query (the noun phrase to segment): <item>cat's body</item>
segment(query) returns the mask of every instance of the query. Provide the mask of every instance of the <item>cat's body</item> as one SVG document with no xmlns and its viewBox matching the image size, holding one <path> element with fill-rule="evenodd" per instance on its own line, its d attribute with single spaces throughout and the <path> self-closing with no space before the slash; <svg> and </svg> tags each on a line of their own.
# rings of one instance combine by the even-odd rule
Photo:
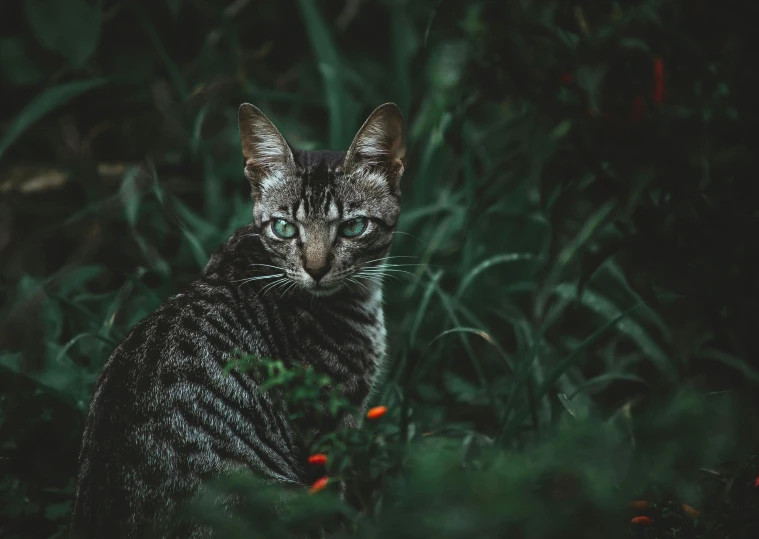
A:
<svg viewBox="0 0 759 539">
<path fill-rule="evenodd" d="M 279 134 L 256 109 L 240 116 L 247 175 L 253 187 L 254 223 L 240 229 L 212 256 L 202 276 L 183 293 L 168 300 L 157 311 L 137 324 L 109 359 L 99 379 L 85 428 L 71 529 L 78 537 L 139 537 L 177 533 L 167 526 L 179 505 L 197 492 L 204 482 L 226 472 L 245 469 L 270 482 L 305 486 L 309 482 L 306 449 L 292 427 L 285 404 L 259 390 L 252 375 L 234 369 L 225 376 L 223 367 L 241 353 L 309 365 L 333 378 L 353 404 L 363 410 L 385 356 L 385 331 L 381 301 L 381 286 L 374 269 L 387 253 L 398 216 L 398 197 L 391 181 L 403 173 L 388 167 L 387 184 L 380 184 L 386 154 L 389 167 L 401 162 L 395 152 L 378 153 L 382 142 L 390 150 L 395 137 L 380 141 L 382 122 L 397 121 L 395 110 L 385 108 L 373 125 L 371 116 L 347 153 L 325 152 L 299 152 L 286 147 L 275 148 Z M 374 146 L 375 154 L 360 151 L 362 133 Z M 282 154 L 282 162 L 261 163 L 275 155 L 275 150 Z M 246 134 L 259 137 L 246 146 Z"/>
</svg>

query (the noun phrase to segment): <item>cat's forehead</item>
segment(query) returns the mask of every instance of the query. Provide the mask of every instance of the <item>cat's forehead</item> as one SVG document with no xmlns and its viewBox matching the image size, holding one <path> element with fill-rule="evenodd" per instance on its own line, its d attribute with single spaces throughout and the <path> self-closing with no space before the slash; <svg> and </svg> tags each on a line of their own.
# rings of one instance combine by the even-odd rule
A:
<svg viewBox="0 0 759 539">
<path fill-rule="evenodd" d="M 334 174 L 340 170 L 344 161 L 346 155 L 345 151 L 318 150 L 311 151 L 297 150 L 293 150 L 293 156 L 296 164 L 301 171 L 307 175 Z"/>
<path fill-rule="evenodd" d="M 386 179 L 379 174 L 345 174 L 343 168 L 346 152 L 320 150 L 316 151 L 293 150 L 293 155 L 296 167 L 294 175 L 283 177 L 265 184 L 263 201 L 265 210 L 288 213 L 300 220 L 316 218 L 330 220 L 339 219 L 357 212 L 366 212 L 391 219 L 396 201 L 390 195 Z"/>
</svg>

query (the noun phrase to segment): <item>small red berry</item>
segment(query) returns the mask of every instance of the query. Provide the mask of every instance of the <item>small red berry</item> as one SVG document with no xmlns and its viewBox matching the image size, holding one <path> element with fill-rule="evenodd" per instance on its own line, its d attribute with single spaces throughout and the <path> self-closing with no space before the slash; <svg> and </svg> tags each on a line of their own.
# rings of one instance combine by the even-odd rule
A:
<svg viewBox="0 0 759 539">
<path fill-rule="evenodd" d="M 329 481 L 329 477 L 326 476 L 319 479 L 313 483 L 309 491 L 312 494 L 320 491 L 324 489 L 327 485 Z"/>
<path fill-rule="evenodd" d="M 322 465 L 326 464 L 327 460 L 327 455 L 322 453 L 318 453 L 308 457 L 308 463 L 311 464 L 318 465 Z"/>
<path fill-rule="evenodd" d="M 378 406 L 372 408 L 368 410 L 367 414 L 367 418 L 371 420 L 376 419 L 384 415 L 387 411 L 387 406 Z"/>
</svg>

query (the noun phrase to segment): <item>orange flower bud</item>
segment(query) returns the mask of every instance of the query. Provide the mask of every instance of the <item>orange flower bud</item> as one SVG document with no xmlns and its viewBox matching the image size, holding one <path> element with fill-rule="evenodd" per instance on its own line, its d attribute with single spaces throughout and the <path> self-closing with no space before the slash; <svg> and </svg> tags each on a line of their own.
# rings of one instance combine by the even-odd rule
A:
<svg viewBox="0 0 759 539">
<path fill-rule="evenodd" d="M 308 463 L 311 464 L 318 465 L 322 465 L 326 464 L 327 460 L 327 455 L 322 453 L 318 453 L 308 457 Z"/>
<path fill-rule="evenodd" d="M 637 517 L 632 518 L 631 523 L 637 525 L 652 525 L 653 523 L 652 519 L 646 516 L 637 516 Z"/>
<path fill-rule="evenodd" d="M 699 517 L 700 513 L 701 512 L 692 507 L 686 504 L 683 504 L 682 507 L 683 511 L 688 515 L 694 519 Z"/>
<path fill-rule="evenodd" d="M 372 408 L 368 410 L 367 414 L 367 418 L 371 420 L 379 418 L 387 412 L 387 406 L 378 406 Z"/>
<path fill-rule="evenodd" d="M 327 485 L 329 481 L 329 477 L 324 476 L 313 483 L 309 491 L 312 494 L 320 491 L 324 489 Z"/>
<path fill-rule="evenodd" d="M 646 500 L 640 500 L 636 501 L 630 502 L 630 507 L 636 509 L 643 509 L 647 508 L 649 504 Z"/>
</svg>

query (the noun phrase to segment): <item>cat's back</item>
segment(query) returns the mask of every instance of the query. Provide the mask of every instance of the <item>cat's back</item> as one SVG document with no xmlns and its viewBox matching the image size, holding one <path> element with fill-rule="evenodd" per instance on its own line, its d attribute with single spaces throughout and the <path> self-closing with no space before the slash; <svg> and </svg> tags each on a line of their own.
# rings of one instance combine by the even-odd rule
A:
<svg viewBox="0 0 759 539">
<path fill-rule="evenodd" d="M 271 479 L 290 482 L 297 480 L 300 471 L 290 450 L 293 435 L 288 431 L 285 414 L 264 396 L 258 395 L 253 379 L 238 372 L 225 373 L 224 368 L 235 352 L 260 353 L 262 344 L 253 327 L 246 327 L 244 317 L 225 296 L 224 286 L 201 277 L 184 293 L 172 298 L 134 327 L 108 360 L 97 383 L 84 433 L 72 528 L 88 536 L 100 536 L 112 530 L 100 529 L 119 518 L 103 519 L 103 512 L 122 515 L 126 520 L 122 527 L 169 516 L 176 502 L 192 494 L 204 479 L 232 469 L 251 469 Z M 113 530 L 116 535 L 132 535 L 128 529 Z"/>
</svg>

